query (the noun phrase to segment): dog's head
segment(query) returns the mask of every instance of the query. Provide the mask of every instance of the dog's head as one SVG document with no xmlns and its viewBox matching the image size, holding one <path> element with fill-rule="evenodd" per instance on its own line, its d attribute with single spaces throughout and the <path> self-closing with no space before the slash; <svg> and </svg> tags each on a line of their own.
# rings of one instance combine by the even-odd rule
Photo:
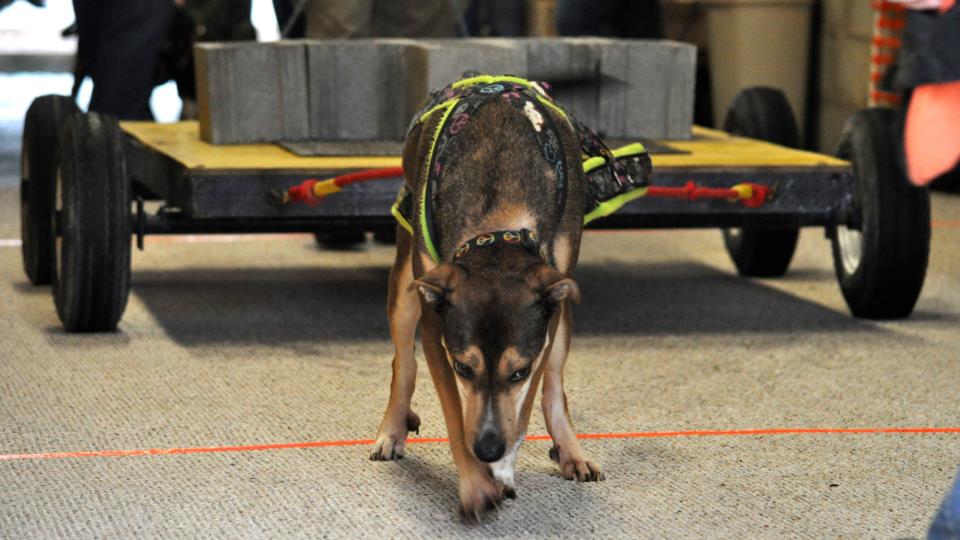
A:
<svg viewBox="0 0 960 540">
<path fill-rule="evenodd" d="M 561 302 L 568 300 L 579 302 L 579 291 L 575 282 L 541 260 L 517 249 L 505 250 L 501 253 L 490 253 L 485 259 L 488 264 L 442 264 L 413 283 L 424 299 L 426 309 L 432 309 L 439 319 L 447 358 L 453 370 L 459 392 L 464 424 L 465 445 L 483 462 L 497 462 L 515 445 L 529 415 L 529 404 L 545 360 L 549 330 L 559 314 Z"/>
</svg>

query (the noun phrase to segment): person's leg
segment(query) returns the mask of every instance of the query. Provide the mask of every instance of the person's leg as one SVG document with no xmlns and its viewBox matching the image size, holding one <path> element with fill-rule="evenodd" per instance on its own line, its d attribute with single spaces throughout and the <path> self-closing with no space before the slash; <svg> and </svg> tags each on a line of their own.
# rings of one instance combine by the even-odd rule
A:
<svg viewBox="0 0 960 540">
<path fill-rule="evenodd" d="M 526 6 L 524 2 L 518 2 L 514 0 L 474 0 L 466 10 L 465 15 L 466 23 L 471 36 L 524 36 L 526 32 Z"/>
<path fill-rule="evenodd" d="M 367 37 L 372 36 L 371 27 L 374 5 L 374 0 L 310 0 L 306 8 L 307 31 L 307 38 L 314 39 L 350 38 Z"/>
<path fill-rule="evenodd" d="M 621 0 L 617 9 L 611 16 L 609 21 L 617 37 L 648 39 L 663 39 L 661 6 L 659 0 Z"/>
<path fill-rule="evenodd" d="M 438 37 L 451 37 L 455 35 L 456 19 L 450 0 L 375 0 L 373 27 L 374 35 L 378 37 L 419 37 L 423 38 Z"/>
<path fill-rule="evenodd" d="M 558 0 L 556 9 L 558 34 L 565 36 L 608 36 L 613 33 L 608 21 L 613 13 L 614 14 L 620 0 Z"/>
<path fill-rule="evenodd" d="M 114 115 L 122 119 L 153 119 L 149 107 L 149 101 L 154 85 L 159 51 L 167 32 L 172 15 L 173 3 L 169 0 L 143 0 L 139 2 L 130 2 L 126 0 L 77 0 L 76 4 L 83 4 L 82 9 L 77 10 L 79 32 L 93 33 L 93 45 L 89 52 L 90 65 L 88 69 L 93 79 L 94 87 L 89 109 Z"/>
<path fill-rule="evenodd" d="M 283 32 L 285 28 L 289 28 L 288 32 L 281 36 L 286 39 L 296 39 L 306 37 L 306 18 L 303 12 L 296 13 L 296 7 L 304 0 L 273 0 L 276 15 L 280 31 Z"/>
</svg>

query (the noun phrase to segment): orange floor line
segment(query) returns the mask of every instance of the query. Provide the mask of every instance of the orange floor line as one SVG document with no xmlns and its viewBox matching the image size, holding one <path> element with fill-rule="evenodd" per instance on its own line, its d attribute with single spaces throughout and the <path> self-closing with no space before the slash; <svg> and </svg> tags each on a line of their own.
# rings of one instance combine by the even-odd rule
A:
<svg viewBox="0 0 960 540">
<path fill-rule="evenodd" d="M 684 437 L 723 436 L 804 435 L 819 434 L 960 434 L 960 427 L 890 427 L 888 428 L 790 428 L 727 430 L 708 430 L 610 433 L 589 433 L 577 435 L 578 439 L 616 439 Z M 10 454 L 0 454 L 0 461 L 32 460 L 95 457 L 123 457 L 257 451 L 373 445 L 374 439 L 349 439 L 347 440 L 315 441 L 259 445 L 122 450 Z M 408 444 L 440 443 L 449 442 L 446 437 L 427 438 L 416 437 L 408 439 Z M 549 435 L 527 435 L 527 441 L 544 441 L 550 439 Z"/>
</svg>

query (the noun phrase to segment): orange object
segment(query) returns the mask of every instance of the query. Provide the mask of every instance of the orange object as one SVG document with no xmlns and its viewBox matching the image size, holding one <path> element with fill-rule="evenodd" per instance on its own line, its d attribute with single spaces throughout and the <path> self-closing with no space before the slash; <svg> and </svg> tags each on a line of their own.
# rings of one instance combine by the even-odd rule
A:
<svg viewBox="0 0 960 540">
<path fill-rule="evenodd" d="M 905 125 L 904 142 L 909 177 L 912 183 L 919 186 L 926 185 L 937 177 L 953 169 L 960 161 L 960 81 L 947 83 L 921 85 L 915 89 L 911 97 Z"/>
<path fill-rule="evenodd" d="M 960 81 L 944 83 L 921 85 L 914 90 L 908 107 L 904 137 L 904 143 L 909 180 L 916 185 L 923 186 L 957 166 L 960 161 Z M 941 14 L 954 6 L 956 0 L 944 0 L 939 9 Z"/>
</svg>

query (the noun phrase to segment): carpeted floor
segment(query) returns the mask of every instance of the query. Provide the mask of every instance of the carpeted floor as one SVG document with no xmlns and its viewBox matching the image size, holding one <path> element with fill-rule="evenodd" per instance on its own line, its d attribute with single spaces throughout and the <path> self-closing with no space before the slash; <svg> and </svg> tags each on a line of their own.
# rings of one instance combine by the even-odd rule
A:
<svg viewBox="0 0 960 540">
<path fill-rule="evenodd" d="M 617 438 L 584 440 L 585 449 L 607 469 L 607 482 L 579 486 L 558 477 L 544 441 L 527 441 L 519 458 L 518 500 L 507 502 L 481 526 L 466 526 L 457 519 L 455 474 L 446 444 L 414 443 L 401 463 L 371 463 L 366 445 L 187 454 L 0 460 L 0 537 L 523 537 L 878 538 L 922 537 L 960 462 L 960 434 L 811 434 L 623 437 L 623 433 L 782 428 L 959 427 L 960 370 L 960 196 L 936 195 L 934 243 L 927 285 L 911 320 L 877 323 L 850 318 L 833 276 L 828 244 L 819 230 L 805 231 L 790 275 L 777 281 L 736 278 L 716 231 L 601 232 L 588 234 L 577 276 L 585 302 L 575 311 L 576 331 L 566 379 L 574 423 L 582 433 L 615 434 Z M 48 289 L 27 286 L 17 247 L 0 247 L 0 454 L 240 446 L 372 438 L 388 396 L 390 349 L 383 307 L 392 248 L 370 244 L 358 251 L 320 251 L 307 235 L 191 243 L 184 238 L 148 238 L 147 250 L 134 253 L 132 296 L 118 334 L 66 335 L 59 327 Z M 422 437 L 444 437 L 441 413 L 425 365 L 421 369 L 414 406 L 423 420 Z M 0 187 L 0 239 L 18 238 L 16 192 Z M 530 433 L 546 433 L 537 410 Z"/>
</svg>

